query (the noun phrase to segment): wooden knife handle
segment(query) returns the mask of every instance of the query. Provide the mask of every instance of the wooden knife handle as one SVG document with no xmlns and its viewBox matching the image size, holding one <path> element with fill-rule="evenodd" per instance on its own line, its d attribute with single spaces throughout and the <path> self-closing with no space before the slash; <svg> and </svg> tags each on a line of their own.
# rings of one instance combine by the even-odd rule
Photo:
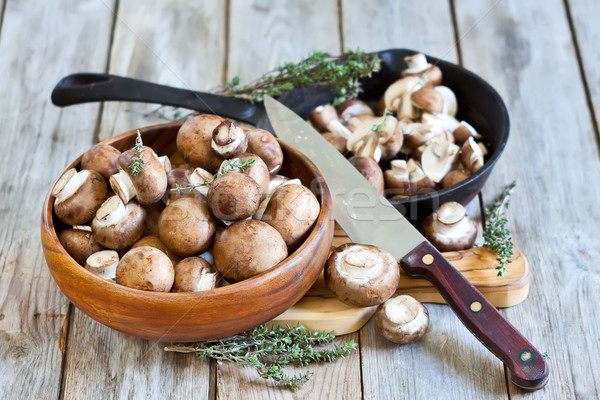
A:
<svg viewBox="0 0 600 400">
<path fill-rule="evenodd" d="M 547 382 L 549 375 L 548 365 L 538 350 L 513 326 L 502 316 L 496 308 L 443 257 L 431 243 L 425 241 L 418 246 L 401 260 L 400 264 L 409 274 L 423 277 L 431 281 L 464 324 L 492 353 L 502 360 L 511 372 L 511 380 L 515 385 L 528 390 L 536 390 L 542 388 Z"/>
</svg>

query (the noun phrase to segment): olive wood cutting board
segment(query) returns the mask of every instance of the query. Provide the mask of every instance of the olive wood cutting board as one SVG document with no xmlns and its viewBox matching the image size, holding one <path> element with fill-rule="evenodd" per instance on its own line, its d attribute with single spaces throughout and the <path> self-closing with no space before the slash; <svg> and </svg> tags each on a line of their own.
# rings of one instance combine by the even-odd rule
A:
<svg viewBox="0 0 600 400">
<path fill-rule="evenodd" d="M 443 253 L 444 257 L 456 268 L 495 306 L 501 308 L 513 306 L 524 301 L 528 294 L 530 281 L 530 270 L 526 257 L 516 249 L 504 277 L 497 277 L 497 254 L 485 247 L 476 247 L 466 250 Z M 374 313 L 377 307 L 356 307 L 347 305 L 336 299 L 334 293 L 329 290 L 321 273 L 317 281 L 298 303 L 271 321 L 278 325 L 295 325 L 299 322 L 311 329 L 334 331 L 337 336 L 358 331 Z M 421 278 L 412 278 L 401 269 L 401 278 L 396 294 L 407 294 L 424 303 L 445 303 L 443 298 L 431 283 Z M 334 248 L 351 241 L 337 223 L 333 243 Z"/>
</svg>

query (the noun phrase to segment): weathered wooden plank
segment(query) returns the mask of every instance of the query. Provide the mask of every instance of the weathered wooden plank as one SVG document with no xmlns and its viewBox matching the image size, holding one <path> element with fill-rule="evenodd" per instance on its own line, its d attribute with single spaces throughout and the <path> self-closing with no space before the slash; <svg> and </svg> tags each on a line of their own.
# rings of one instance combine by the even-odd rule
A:
<svg viewBox="0 0 600 400">
<path fill-rule="evenodd" d="M 147 80 L 158 83 L 195 90 L 207 90 L 220 84 L 222 80 L 225 42 L 225 3 L 217 0 L 194 2 L 175 0 L 170 2 L 150 1 L 138 2 L 126 1 L 119 2 L 119 10 L 114 35 L 109 73 Z M 121 102 L 112 102 L 104 104 L 99 134 L 99 141 L 134 128 L 169 121 L 156 115 L 147 114 L 156 109 L 158 105 Z"/>
<path fill-rule="evenodd" d="M 457 0 L 456 4 L 459 32 L 470 30 L 461 43 L 464 65 L 480 74 L 499 90 L 509 108 L 511 119 L 511 139 L 484 192 L 486 201 L 490 203 L 506 184 L 516 178 L 520 181 L 513 197 L 508 215 L 515 243 L 529 258 L 533 277 L 529 299 L 520 306 L 505 310 L 505 316 L 543 352 L 549 352 L 551 374 L 549 384 L 544 390 L 529 395 L 510 384 L 511 398 L 599 398 L 600 373 L 595 366 L 600 355 L 600 321 L 594 293 L 600 292 L 600 267 L 596 261 L 600 255 L 600 245 L 597 239 L 600 210 L 596 205 L 600 192 L 598 185 L 589 182 L 600 182 L 600 166 L 594 130 L 590 119 L 570 31 L 562 2 L 558 0 L 545 2 L 543 8 L 529 2 L 511 0 L 502 2 Z M 479 17 L 493 8 L 483 22 Z"/>
<path fill-rule="evenodd" d="M 418 50 L 437 57 L 450 60 L 456 60 L 450 2 L 435 0 L 420 1 L 416 0 L 390 2 L 385 0 L 375 0 L 366 2 L 358 0 L 341 0 L 343 17 L 342 22 L 345 48 L 352 49 L 359 47 L 366 51 L 374 51 L 392 48 L 406 48 Z"/>
<path fill-rule="evenodd" d="M 140 2 L 121 0 L 116 20 L 109 72 L 193 89 L 210 87 L 220 80 L 223 56 L 225 5 L 217 0 L 191 4 L 183 1 L 164 2 L 158 1 Z M 193 355 L 182 355 L 163 352 L 162 345 L 127 336 L 96 323 L 78 310 L 74 310 L 72 326 L 70 331 L 63 391 L 65 398 L 209 398 L 210 363 L 198 361 Z M 164 121 L 142 115 L 156 106 L 127 103 L 106 103 L 102 114 L 100 139 L 134 128 Z"/>
<path fill-rule="evenodd" d="M 428 304 L 431 320 L 431 328 L 423 340 L 409 346 L 399 346 L 389 343 L 379 335 L 372 321 L 360 331 L 363 368 L 364 399 L 391 398 L 483 398 L 506 397 L 505 379 L 502 364 L 489 353 L 466 329 L 447 306 Z M 422 51 L 456 63 L 457 51 L 453 44 L 454 34 L 449 3 L 436 1 L 400 3 L 394 4 L 377 1 L 365 3 L 343 0 L 344 45 L 348 48 L 360 47 L 371 51 L 396 47 L 404 47 Z M 478 206 L 476 201 L 469 205 L 469 214 L 478 219 Z"/>
<path fill-rule="evenodd" d="M 51 278 L 42 255 L 39 233 L 39 220 L 44 196 L 65 165 L 90 144 L 99 105 L 87 105 L 75 110 L 61 110 L 50 104 L 49 95 L 54 84 L 65 74 L 74 70 L 101 68 L 105 63 L 110 34 L 111 14 L 101 1 L 82 2 L 65 0 L 46 2 L 24 0 L 7 2 L 0 37 L 0 70 L 4 76 L 0 83 L 0 119 L 2 146 L 0 208 L 0 333 L 0 398 L 10 399 L 27 398 L 58 398 L 60 387 L 63 345 L 62 331 L 66 325 L 67 301 Z"/>
<path fill-rule="evenodd" d="M 600 88 L 598 84 L 600 81 L 600 70 L 596 67 L 600 61 L 600 52 L 597 45 L 600 40 L 600 28 L 596 22 L 596 18 L 590 17 L 600 15 L 600 3 L 593 0 L 568 0 L 564 2 L 568 8 L 572 21 L 572 26 L 579 49 L 582 65 L 594 112 L 592 114 L 595 118 L 596 130 L 600 129 Z"/>
</svg>

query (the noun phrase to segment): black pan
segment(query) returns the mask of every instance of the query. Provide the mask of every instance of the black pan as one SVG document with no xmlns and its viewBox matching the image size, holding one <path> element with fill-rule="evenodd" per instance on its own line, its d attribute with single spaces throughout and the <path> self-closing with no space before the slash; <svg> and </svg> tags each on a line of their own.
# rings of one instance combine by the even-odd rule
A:
<svg viewBox="0 0 600 400">
<path fill-rule="evenodd" d="M 489 151 L 484 167 L 478 172 L 459 184 L 433 193 L 414 196 L 407 199 L 392 199 L 391 203 L 413 222 L 420 220 L 447 201 L 456 201 L 466 205 L 480 191 L 505 147 L 509 134 L 509 119 L 507 110 L 498 93 L 483 79 L 458 65 L 427 56 L 429 62 L 439 65 L 443 75 L 443 83 L 455 92 L 458 102 L 458 118 L 467 121 L 484 136 L 484 141 Z M 61 107 L 81 103 L 97 101 L 130 101 L 155 103 L 192 109 L 204 113 L 213 113 L 252 124 L 258 127 L 272 131 L 262 103 L 252 103 L 239 99 L 155 84 L 139 80 L 104 74 L 79 73 L 65 77 L 57 84 L 52 93 L 52 103 Z M 375 53 L 382 59 L 382 69 L 371 77 L 361 80 L 363 91 L 359 98 L 369 102 L 377 101 L 389 85 L 398 79 L 400 71 L 407 67 L 404 58 L 417 52 L 407 49 L 392 49 Z M 317 106 L 331 102 L 335 95 L 327 89 L 310 87 L 291 90 L 277 99 L 304 118 Z"/>
</svg>

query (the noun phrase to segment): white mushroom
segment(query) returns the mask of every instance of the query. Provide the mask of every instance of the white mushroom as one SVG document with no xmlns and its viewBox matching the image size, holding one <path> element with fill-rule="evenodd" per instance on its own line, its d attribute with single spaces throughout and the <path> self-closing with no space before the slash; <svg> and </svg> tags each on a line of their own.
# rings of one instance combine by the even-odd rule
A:
<svg viewBox="0 0 600 400">
<path fill-rule="evenodd" d="M 415 76 L 408 76 L 397 81 L 387 88 L 383 98 L 383 102 L 387 110 L 393 111 L 397 111 L 397 119 L 410 118 L 417 118 L 418 113 L 411 101 L 411 94 L 420 89 L 423 85 L 423 79 Z"/>
<path fill-rule="evenodd" d="M 421 167 L 416 161 L 411 158 L 408 160 L 407 165 L 409 173 L 411 186 L 411 194 L 429 193 L 435 190 L 436 185 L 425 173 Z"/>
<path fill-rule="evenodd" d="M 456 115 L 457 109 L 457 100 L 455 95 L 453 91 L 449 88 L 445 86 L 439 85 L 440 86 L 435 86 L 435 90 L 440 94 L 443 101 L 443 109 L 439 112 L 449 115 L 453 117 Z"/>
<path fill-rule="evenodd" d="M 467 141 L 469 137 L 474 137 L 476 140 L 481 138 L 481 135 L 478 134 L 474 127 L 472 127 L 469 123 L 465 121 L 461 121 L 458 126 L 454 129 L 453 134 L 456 143 L 460 145 Z"/>
<path fill-rule="evenodd" d="M 421 157 L 421 163 L 423 170 L 427 176 L 435 182 L 438 183 L 444 178 L 458 158 L 460 147 L 445 140 L 443 141 L 432 141 L 428 143 Z"/>
<path fill-rule="evenodd" d="M 463 144 L 461 160 L 464 166 L 468 169 L 473 173 L 474 173 L 481 169 L 484 163 L 484 155 L 482 149 L 478 146 L 473 137 L 469 137 L 467 141 Z"/>
<path fill-rule="evenodd" d="M 410 76 L 412 75 L 420 77 L 425 75 L 427 78 L 427 84 L 433 86 L 439 85 L 442 80 L 442 73 L 439 67 L 428 62 L 424 54 L 418 53 L 411 56 L 405 57 L 404 60 L 409 67 L 401 72 L 401 77 Z"/>
<path fill-rule="evenodd" d="M 390 164 L 391 168 L 384 172 L 385 182 L 385 187 L 392 190 L 394 196 L 395 195 L 410 196 L 410 178 L 407 163 L 405 160 L 392 160 Z"/>
</svg>

